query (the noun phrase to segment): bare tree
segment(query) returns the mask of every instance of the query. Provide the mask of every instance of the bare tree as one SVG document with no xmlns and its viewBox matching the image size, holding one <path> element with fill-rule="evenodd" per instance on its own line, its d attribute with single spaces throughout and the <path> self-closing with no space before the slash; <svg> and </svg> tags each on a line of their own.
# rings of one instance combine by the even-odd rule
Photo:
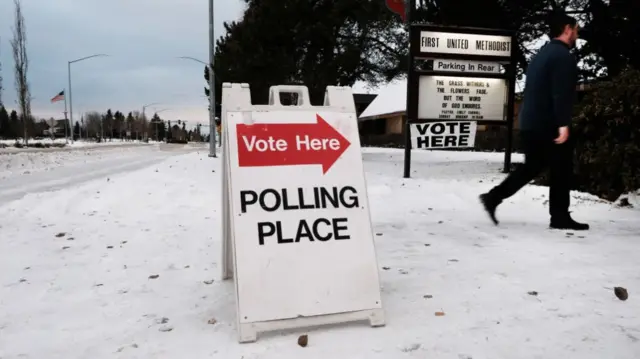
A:
<svg viewBox="0 0 640 359">
<path fill-rule="evenodd" d="M 85 123 L 87 128 L 88 137 L 97 137 L 101 133 L 102 123 L 102 115 L 95 111 L 90 111 L 92 112 L 87 112 L 84 116 Z"/>
<path fill-rule="evenodd" d="M 2 68 L 1 55 L 0 58 L 0 107 L 2 107 L 4 105 L 2 96 L 3 94 L 3 89 L 4 91 L 3 83 Z M 0 36 L 0 56 L 1 54 L 2 39 Z"/>
<path fill-rule="evenodd" d="M 27 123 L 31 116 L 31 96 L 29 86 L 27 79 L 28 65 L 28 59 L 26 47 L 27 40 L 26 35 L 26 27 L 24 18 L 22 12 L 20 0 L 14 0 L 15 8 L 15 21 L 13 31 L 13 37 L 11 44 L 13 52 L 14 64 L 15 83 L 17 92 L 20 112 L 20 118 L 22 119 L 25 145 L 28 144 L 28 127 Z"/>
</svg>

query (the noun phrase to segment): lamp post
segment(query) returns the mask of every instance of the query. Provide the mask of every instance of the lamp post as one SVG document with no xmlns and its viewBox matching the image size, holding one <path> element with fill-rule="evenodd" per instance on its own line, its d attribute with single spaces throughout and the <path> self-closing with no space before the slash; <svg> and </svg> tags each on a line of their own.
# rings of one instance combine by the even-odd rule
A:
<svg viewBox="0 0 640 359">
<path fill-rule="evenodd" d="M 158 126 L 159 124 L 158 123 L 154 123 L 154 126 L 156 134 L 156 140 L 161 140 L 159 139 Z M 166 109 L 156 110 L 154 107 L 154 116 L 158 114 L 159 113 L 169 110 L 169 109 L 164 108 Z M 164 121 L 162 120 L 160 120 L 163 125 L 164 125 Z"/>
<path fill-rule="evenodd" d="M 161 104 L 159 103 L 151 103 L 149 104 L 143 105 L 142 108 L 142 115 L 144 118 L 145 114 L 145 110 L 146 108 L 151 106 Z"/>
<path fill-rule="evenodd" d="M 95 54 L 93 55 L 92 55 L 80 58 L 74 60 L 68 61 L 68 77 L 69 99 L 69 112 L 71 124 L 73 123 L 73 119 L 72 98 L 71 73 L 71 64 L 82 61 L 97 57 L 106 57 L 110 55 L 104 54 Z M 65 138 L 67 135 L 65 130 L 65 132 Z"/>
<path fill-rule="evenodd" d="M 156 102 L 157 103 L 150 103 L 142 106 L 142 116 L 143 120 L 146 120 L 145 112 L 146 108 L 151 106 L 161 104 Z M 145 131 L 143 140 L 148 138 L 148 133 L 147 135 L 146 131 Z"/>
<path fill-rule="evenodd" d="M 214 74 L 212 66 L 213 62 L 213 56 L 214 55 L 210 54 L 210 58 L 211 64 L 208 64 L 198 59 L 192 57 L 182 56 L 177 58 L 184 59 L 194 61 L 203 64 L 208 68 L 209 72 L 209 104 L 210 108 L 209 115 L 209 127 L 215 129 L 215 93 Z M 215 133 L 210 134 L 210 140 L 209 142 L 210 146 L 210 150 L 209 157 L 217 157 L 216 150 L 216 138 Z M 213 5 L 212 4 L 213 0 L 209 0 L 210 2 L 210 38 L 213 42 L 213 27 L 212 23 L 213 9 L 212 11 Z M 210 45 L 210 52 L 212 52 L 213 45 Z"/>
<path fill-rule="evenodd" d="M 209 0 L 209 65 L 210 73 L 209 71 L 210 103 L 210 124 L 212 129 L 215 129 L 215 83 L 214 79 L 215 77 L 213 68 L 214 64 L 215 45 L 214 24 L 214 0 Z M 216 137 L 214 131 L 210 136 L 210 157 L 216 157 Z"/>
</svg>

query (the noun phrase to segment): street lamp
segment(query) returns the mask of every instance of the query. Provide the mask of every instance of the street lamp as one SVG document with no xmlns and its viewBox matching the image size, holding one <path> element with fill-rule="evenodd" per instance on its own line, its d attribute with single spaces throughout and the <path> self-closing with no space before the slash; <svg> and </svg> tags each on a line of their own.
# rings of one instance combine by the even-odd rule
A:
<svg viewBox="0 0 640 359">
<path fill-rule="evenodd" d="M 214 27 L 214 0 L 208 0 L 209 10 L 209 65 L 210 73 L 209 71 L 210 105 L 210 127 L 213 131 L 216 128 L 215 123 L 215 83 L 214 79 L 215 77 L 213 68 L 214 66 L 215 42 Z M 210 157 L 216 157 L 216 152 L 215 148 L 216 144 L 216 137 L 215 131 L 210 134 Z"/>
<path fill-rule="evenodd" d="M 68 61 L 68 76 L 69 98 L 69 107 L 71 125 L 73 122 L 72 98 L 71 74 L 71 64 L 82 61 L 97 57 L 106 57 L 110 55 L 104 54 L 95 54 L 93 55 L 92 55 L 77 59 L 70 61 Z M 66 132 L 64 136 L 67 136 Z"/>
<path fill-rule="evenodd" d="M 146 108 L 151 106 L 160 104 L 161 103 L 153 102 L 155 103 L 150 103 L 142 106 L 142 110 L 141 115 L 142 113 L 142 118 L 146 120 L 145 112 Z M 136 131 L 136 138 L 139 139 L 139 135 L 140 135 L 138 131 Z M 148 138 L 146 130 L 144 133 L 144 138 Z"/>
<path fill-rule="evenodd" d="M 161 140 L 159 138 L 158 127 L 159 123 L 155 122 L 157 123 L 154 123 L 154 126 L 156 134 L 156 139 L 157 141 Z M 154 116 L 162 112 L 169 110 L 170 109 L 164 108 L 166 109 L 156 110 L 154 107 Z M 164 125 L 164 121 L 162 120 L 159 121 Z"/>
<path fill-rule="evenodd" d="M 203 64 L 208 67 L 210 65 L 205 62 L 196 58 L 187 56 L 179 56 L 181 57 L 176 57 L 180 59 L 185 59 L 197 62 Z"/>
<path fill-rule="evenodd" d="M 209 72 L 209 103 L 210 109 L 209 120 L 211 128 L 215 128 L 215 90 L 214 73 L 212 65 L 213 63 L 213 18 L 212 20 L 213 12 L 213 0 L 209 0 L 210 2 L 210 40 L 212 44 L 210 44 L 210 64 L 205 63 L 205 62 L 195 58 L 186 56 L 182 56 L 178 58 L 197 62 L 203 64 L 208 68 Z M 209 157 L 217 157 L 216 152 L 216 142 L 215 133 L 212 134 L 214 135 L 210 135 L 210 150 Z"/>
<path fill-rule="evenodd" d="M 152 103 L 144 105 L 142 107 L 142 116 L 145 117 L 145 110 L 146 108 L 151 106 L 161 104 L 159 103 Z"/>
</svg>

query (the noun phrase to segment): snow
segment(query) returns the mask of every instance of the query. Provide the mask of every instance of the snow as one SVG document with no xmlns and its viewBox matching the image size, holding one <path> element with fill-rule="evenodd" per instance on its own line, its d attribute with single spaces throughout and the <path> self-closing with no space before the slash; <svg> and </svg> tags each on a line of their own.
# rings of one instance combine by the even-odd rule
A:
<svg viewBox="0 0 640 359">
<path fill-rule="evenodd" d="M 131 146 L 84 147 L 71 151 L 30 151 L 6 154 L 0 154 L 0 203 L 21 197 L 29 193 L 63 188 L 97 178 L 102 178 L 107 175 L 139 169 L 165 160 L 168 154 L 183 153 L 203 144 L 197 144 L 177 145 L 162 144 L 150 146 Z"/>
<path fill-rule="evenodd" d="M 358 119 L 364 120 L 378 116 L 382 116 L 406 111 L 406 102 L 407 84 L 406 79 L 399 79 L 390 83 L 380 90 L 379 94 L 363 112 Z"/>
<path fill-rule="evenodd" d="M 640 255 L 638 208 L 620 208 L 585 194 L 573 193 L 574 217 L 592 224 L 591 232 L 577 233 L 547 230 L 546 188 L 529 186 L 499 207 L 500 227 L 493 226 L 477 202 L 477 196 L 502 179 L 502 154 L 463 152 L 413 152 L 412 179 L 402 179 L 402 150 L 368 148 L 363 150 L 387 324 L 384 328 L 371 328 L 364 323 L 264 334 L 254 344 L 237 344 L 233 282 L 219 281 L 220 235 L 220 162 L 207 157 L 206 147 L 157 151 L 153 164 L 135 170 L 106 172 L 85 182 L 71 181 L 67 187 L 50 192 L 33 192 L 0 206 L 0 358 L 340 358 L 598 358 L 635 359 L 640 357 L 640 273 L 637 259 Z M 104 160 L 90 160 L 93 151 L 86 151 L 89 170 L 120 157 L 121 151 L 103 152 Z M 625 286 L 630 292 L 627 302 L 614 297 L 613 286 Z M 65 168 L 81 161 L 80 157 L 58 166 L 59 176 L 68 176 Z M 301 348 L 296 343 L 299 334 L 309 334 L 309 347 Z M 35 176 L 13 172 L 6 176 L 29 182 Z M 148 148 L 133 148 L 144 156 L 151 156 Z"/>
<path fill-rule="evenodd" d="M 119 139 L 114 139 L 110 141 L 103 142 L 97 143 L 99 142 L 85 140 L 69 141 L 68 142 L 63 138 L 52 139 L 50 138 L 46 138 L 42 139 L 29 139 L 29 147 L 18 148 L 13 146 L 17 142 L 22 144 L 24 143 L 22 139 L 17 140 L 13 139 L 9 140 L 0 140 L 0 153 L 7 153 L 31 151 L 45 151 L 66 150 L 80 148 L 89 148 L 111 146 L 122 146 L 145 145 L 159 143 L 151 141 L 147 143 L 137 140 L 127 141 Z M 30 147 L 36 144 L 40 144 L 52 147 L 44 148 L 40 148 Z"/>
</svg>

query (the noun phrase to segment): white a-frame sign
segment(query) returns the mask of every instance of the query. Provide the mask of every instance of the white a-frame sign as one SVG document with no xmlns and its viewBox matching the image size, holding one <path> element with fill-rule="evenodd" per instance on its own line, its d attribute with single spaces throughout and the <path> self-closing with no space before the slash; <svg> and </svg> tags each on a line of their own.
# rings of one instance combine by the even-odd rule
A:
<svg viewBox="0 0 640 359">
<path fill-rule="evenodd" d="M 240 342 L 256 341 L 258 332 L 367 320 L 374 326 L 384 325 L 379 279 L 353 94 L 348 87 L 327 87 L 324 106 L 311 106 L 307 87 L 301 86 L 275 86 L 270 89 L 270 105 L 252 105 L 249 86 L 245 84 L 224 84 L 222 93 L 223 229 L 222 274 L 224 279 L 234 278 Z M 288 107 L 281 104 L 281 93 L 292 93 L 296 103 Z"/>
</svg>

